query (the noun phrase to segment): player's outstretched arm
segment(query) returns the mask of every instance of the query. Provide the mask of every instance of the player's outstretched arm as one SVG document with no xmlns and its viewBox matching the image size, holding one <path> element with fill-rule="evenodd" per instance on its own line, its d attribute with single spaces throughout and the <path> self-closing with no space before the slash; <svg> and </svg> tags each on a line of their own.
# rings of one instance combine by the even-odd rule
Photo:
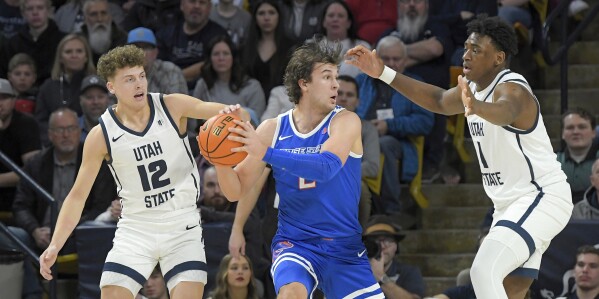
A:
<svg viewBox="0 0 599 299">
<path fill-rule="evenodd" d="M 465 112 L 461 101 L 459 89 L 455 88 L 447 90 L 416 80 L 402 74 L 399 74 L 390 68 L 385 66 L 381 58 L 377 55 L 376 50 L 370 50 L 361 45 L 359 45 L 347 51 L 345 63 L 353 65 L 357 67 L 363 72 L 370 76 L 381 80 L 385 82 L 412 101 L 422 107 L 428 110 L 440 114 L 451 115 Z"/>
<path fill-rule="evenodd" d="M 95 126 L 90 132 L 84 145 L 82 161 L 77 177 L 71 190 L 65 199 L 60 211 L 52 239 L 48 247 L 40 256 L 40 273 L 45 279 L 52 280 L 51 266 L 55 263 L 58 253 L 64 245 L 67 239 L 71 234 L 79 221 L 87 198 L 100 168 L 103 160 L 107 153 L 107 149 L 102 131 L 100 126 Z"/>
<path fill-rule="evenodd" d="M 250 117 L 249 113 L 238 105 L 229 105 L 213 102 L 206 102 L 190 96 L 182 94 L 171 94 L 163 96 L 164 100 L 173 118 L 185 122 L 187 118 L 200 119 L 208 119 L 213 116 L 218 114 L 223 111 L 226 113 L 233 113 L 238 115 L 242 120 L 249 121 Z"/>
<path fill-rule="evenodd" d="M 270 168 L 265 168 L 259 179 L 248 194 L 238 201 L 238 203 L 235 214 L 235 218 L 233 223 L 231 235 L 229 241 L 229 252 L 234 257 L 239 257 L 239 255 L 245 255 L 245 249 L 246 241 L 243 232 L 243 230 L 249 216 L 253 210 L 263 187 L 270 173 Z"/>
</svg>

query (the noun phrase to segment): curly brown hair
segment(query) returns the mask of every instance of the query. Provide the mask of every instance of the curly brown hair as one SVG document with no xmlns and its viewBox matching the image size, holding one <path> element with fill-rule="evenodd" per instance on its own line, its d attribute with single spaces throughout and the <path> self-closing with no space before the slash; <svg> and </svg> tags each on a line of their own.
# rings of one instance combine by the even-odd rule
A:
<svg viewBox="0 0 599 299">
<path fill-rule="evenodd" d="M 117 71 L 123 68 L 130 67 L 135 67 L 139 66 L 144 67 L 145 59 L 145 55 L 144 50 L 134 45 L 126 45 L 124 46 L 117 47 L 102 55 L 97 64 L 97 69 L 98 75 L 102 77 L 106 81 L 110 81 L 110 78 L 113 78 Z"/>
<path fill-rule="evenodd" d="M 318 63 L 331 64 L 339 66 L 342 58 L 341 53 L 341 45 L 337 42 L 330 42 L 321 38 L 313 38 L 295 50 L 286 68 L 284 78 L 284 84 L 288 92 L 289 100 L 297 105 L 302 95 L 298 82 L 301 79 L 311 82 L 311 75 L 315 65 Z"/>
</svg>

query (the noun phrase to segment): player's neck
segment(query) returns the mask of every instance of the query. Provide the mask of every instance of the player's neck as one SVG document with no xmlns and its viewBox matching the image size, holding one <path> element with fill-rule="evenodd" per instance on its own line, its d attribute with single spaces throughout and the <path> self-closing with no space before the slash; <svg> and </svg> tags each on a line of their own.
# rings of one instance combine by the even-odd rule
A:
<svg viewBox="0 0 599 299">
<path fill-rule="evenodd" d="M 118 104 L 113 108 L 115 113 L 115 114 L 121 123 L 126 127 L 134 131 L 140 132 L 144 130 L 148 123 L 150 115 L 150 109 L 148 104 L 141 109 L 130 109 L 132 108 L 122 104 Z"/>
<path fill-rule="evenodd" d="M 321 123 L 324 118 L 331 111 L 325 112 L 319 111 L 315 109 L 311 108 L 306 105 L 302 105 L 300 99 L 300 104 L 296 105 L 296 107 L 293 111 L 293 118 L 294 124 L 297 130 L 301 133 L 309 133 Z"/>
<path fill-rule="evenodd" d="M 496 67 L 483 76 L 482 76 L 474 81 L 476 84 L 476 90 L 478 91 L 482 91 L 494 82 L 500 72 L 501 72 L 506 69 L 502 65 Z"/>
</svg>

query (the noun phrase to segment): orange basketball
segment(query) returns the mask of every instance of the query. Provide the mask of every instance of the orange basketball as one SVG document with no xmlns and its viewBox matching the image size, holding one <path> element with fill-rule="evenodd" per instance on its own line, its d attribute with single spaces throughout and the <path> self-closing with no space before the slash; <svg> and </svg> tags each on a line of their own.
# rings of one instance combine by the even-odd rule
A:
<svg viewBox="0 0 599 299">
<path fill-rule="evenodd" d="M 222 166 L 233 166 L 238 164 L 247 156 L 247 152 L 232 152 L 230 149 L 243 146 L 242 143 L 227 139 L 228 136 L 236 136 L 237 134 L 229 132 L 228 127 L 237 127 L 238 125 L 234 123 L 234 120 L 240 120 L 240 118 L 233 114 L 219 114 L 212 117 L 206 121 L 199 131 L 198 142 L 201 154 L 205 158 L 212 164 Z"/>
</svg>

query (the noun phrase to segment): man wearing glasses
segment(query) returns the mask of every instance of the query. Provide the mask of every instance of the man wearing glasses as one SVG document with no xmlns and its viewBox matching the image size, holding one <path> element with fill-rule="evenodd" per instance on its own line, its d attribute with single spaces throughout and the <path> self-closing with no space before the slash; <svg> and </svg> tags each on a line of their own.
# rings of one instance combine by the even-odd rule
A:
<svg viewBox="0 0 599 299">
<path fill-rule="evenodd" d="M 376 243 L 378 246 L 378 252 L 370 252 L 371 248 L 367 247 L 369 251 L 368 254 L 373 273 L 387 299 L 419 299 L 423 297 L 425 293 L 425 286 L 420 269 L 414 266 L 398 262 L 396 257 L 399 253 L 398 244 L 405 237 L 400 228 L 386 216 L 382 215 L 377 215 L 371 217 L 364 230 L 363 236 L 366 243 Z"/>
</svg>

